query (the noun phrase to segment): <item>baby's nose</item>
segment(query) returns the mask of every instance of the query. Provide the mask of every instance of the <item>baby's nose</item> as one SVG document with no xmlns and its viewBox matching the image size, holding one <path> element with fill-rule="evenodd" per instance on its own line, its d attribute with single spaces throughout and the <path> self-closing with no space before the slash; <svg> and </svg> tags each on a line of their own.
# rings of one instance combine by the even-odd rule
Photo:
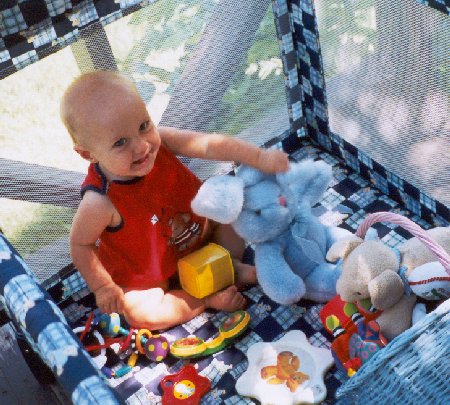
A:
<svg viewBox="0 0 450 405">
<path fill-rule="evenodd" d="M 138 152 L 142 152 L 147 150 L 148 144 L 147 140 L 144 139 L 140 137 L 136 137 L 135 142 L 135 151 Z"/>
</svg>

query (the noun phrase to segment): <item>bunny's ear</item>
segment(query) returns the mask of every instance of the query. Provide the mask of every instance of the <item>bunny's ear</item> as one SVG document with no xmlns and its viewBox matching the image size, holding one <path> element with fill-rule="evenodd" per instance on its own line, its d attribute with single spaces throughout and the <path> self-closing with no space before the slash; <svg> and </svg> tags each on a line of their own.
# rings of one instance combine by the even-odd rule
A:
<svg viewBox="0 0 450 405">
<path fill-rule="evenodd" d="M 199 190 L 191 203 L 192 210 L 198 215 L 209 218 L 217 222 L 225 224 L 229 224 L 235 221 L 242 210 L 244 199 L 244 184 L 241 178 L 228 175 L 221 175 L 212 177 L 205 181 Z"/>
<path fill-rule="evenodd" d="M 265 177 L 267 177 L 267 175 L 266 175 L 260 171 L 252 167 L 244 165 L 241 165 L 237 170 L 237 174 L 236 176 L 243 180 L 245 186 L 248 187 L 258 183 Z"/>
</svg>

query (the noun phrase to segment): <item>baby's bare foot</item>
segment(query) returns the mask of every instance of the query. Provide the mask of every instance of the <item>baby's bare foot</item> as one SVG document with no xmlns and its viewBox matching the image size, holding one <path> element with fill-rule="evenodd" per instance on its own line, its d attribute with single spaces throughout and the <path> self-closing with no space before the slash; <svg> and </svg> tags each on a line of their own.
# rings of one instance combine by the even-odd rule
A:
<svg viewBox="0 0 450 405">
<path fill-rule="evenodd" d="M 228 312 L 233 312 L 243 308 L 246 304 L 246 300 L 241 293 L 239 293 L 236 286 L 230 286 L 230 287 L 215 293 L 205 298 L 205 306 L 208 308 L 212 308 L 218 310 L 222 310 Z"/>
<path fill-rule="evenodd" d="M 236 276 L 235 285 L 237 286 L 238 290 L 242 290 L 246 288 L 250 285 L 256 284 L 257 280 L 256 274 L 256 270 L 255 266 L 236 261 L 233 262 L 235 270 L 235 278 Z"/>
</svg>

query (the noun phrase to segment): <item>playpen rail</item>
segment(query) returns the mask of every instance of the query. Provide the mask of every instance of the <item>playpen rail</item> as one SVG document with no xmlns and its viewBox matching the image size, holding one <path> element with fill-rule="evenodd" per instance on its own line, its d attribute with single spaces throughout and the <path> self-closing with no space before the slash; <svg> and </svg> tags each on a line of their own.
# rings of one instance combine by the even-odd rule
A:
<svg viewBox="0 0 450 405">
<path fill-rule="evenodd" d="M 81 199 L 80 192 L 80 187 L 85 175 L 79 172 L 65 170 L 17 161 L 0 158 L 0 183 L 2 186 L 0 189 L 0 197 L 45 204 L 50 204 L 72 208 L 77 208 Z"/>
</svg>

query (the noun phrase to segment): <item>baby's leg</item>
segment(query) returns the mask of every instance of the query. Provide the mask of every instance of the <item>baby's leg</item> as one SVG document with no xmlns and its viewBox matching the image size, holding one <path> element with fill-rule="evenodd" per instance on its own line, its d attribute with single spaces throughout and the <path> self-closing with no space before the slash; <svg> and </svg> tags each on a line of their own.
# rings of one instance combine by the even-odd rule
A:
<svg viewBox="0 0 450 405">
<path fill-rule="evenodd" d="M 190 295 L 183 290 L 173 290 L 165 292 L 162 288 L 156 288 L 144 290 L 133 290 L 125 292 L 125 308 L 124 315 L 126 320 L 132 327 L 141 328 L 147 328 L 151 330 L 165 329 L 188 321 L 201 313 L 207 308 L 212 308 L 229 312 L 233 312 L 244 307 L 246 302 L 244 297 L 238 292 L 236 286 L 231 286 L 223 290 L 202 299 L 198 299 Z"/>
<path fill-rule="evenodd" d="M 245 242 L 234 230 L 230 225 L 222 224 L 217 224 L 212 235 L 212 241 L 227 249 L 230 253 L 235 271 L 236 283 L 236 287 L 241 288 L 256 283 L 256 271 L 255 266 L 243 263 L 242 260 L 245 248 Z"/>
<path fill-rule="evenodd" d="M 124 314 L 125 318 L 130 325 L 137 328 L 147 328 L 151 330 L 168 328 L 188 321 L 205 310 L 204 301 L 193 297 L 181 290 L 165 291 L 161 288 L 154 288 L 144 290 L 133 290 L 125 292 L 125 309 Z"/>
</svg>

